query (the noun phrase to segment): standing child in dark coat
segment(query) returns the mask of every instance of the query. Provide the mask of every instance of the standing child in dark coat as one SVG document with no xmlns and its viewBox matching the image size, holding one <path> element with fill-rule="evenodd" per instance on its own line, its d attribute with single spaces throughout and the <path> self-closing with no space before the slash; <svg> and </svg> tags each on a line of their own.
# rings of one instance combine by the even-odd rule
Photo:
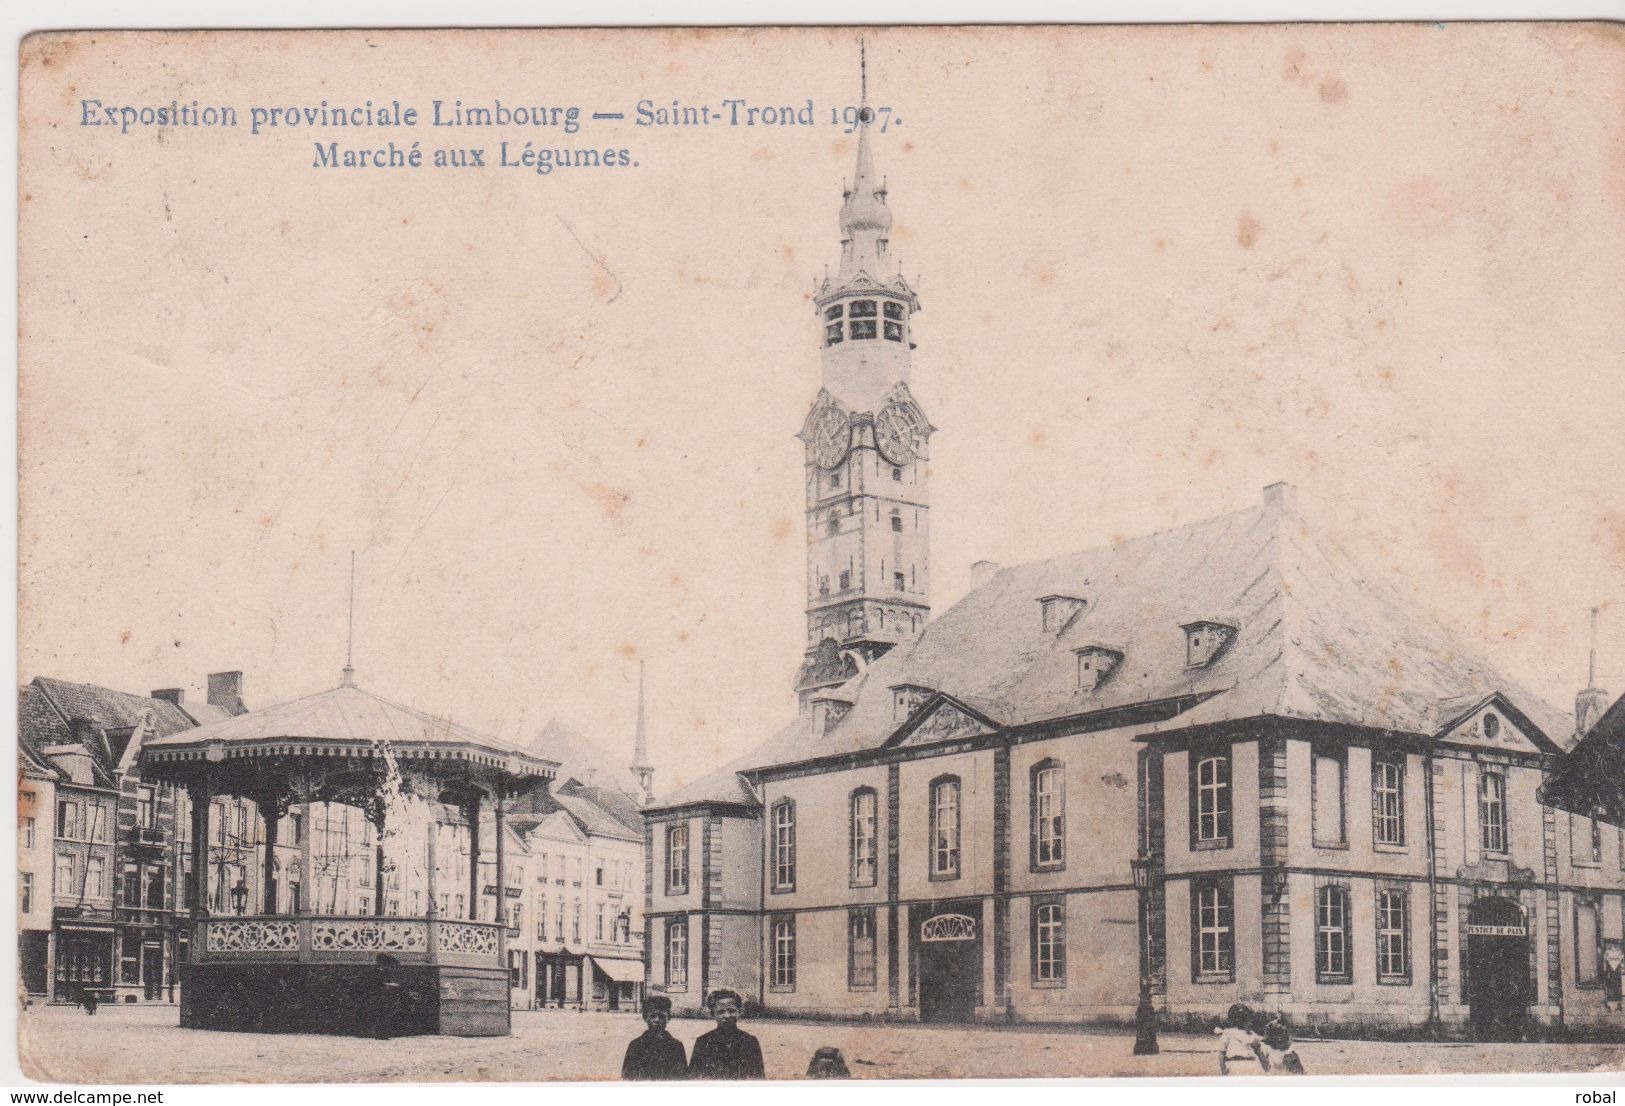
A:
<svg viewBox="0 0 1625 1106">
<path fill-rule="evenodd" d="M 709 1006 L 718 1028 L 702 1036 L 696 1041 L 689 1067 L 689 1077 L 701 1079 L 730 1080 L 766 1078 L 759 1043 L 755 1037 L 739 1029 L 737 1024 L 742 1008 L 742 999 L 735 991 L 720 988 L 709 996 Z"/>
<path fill-rule="evenodd" d="M 648 1030 L 628 1044 L 620 1077 L 625 1080 L 676 1080 L 687 1076 L 687 1059 L 684 1046 L 667 1032 L 672 1006 L 670 999 L 659 994 L 645 998 L 642 1014 Z"/>
</svg>

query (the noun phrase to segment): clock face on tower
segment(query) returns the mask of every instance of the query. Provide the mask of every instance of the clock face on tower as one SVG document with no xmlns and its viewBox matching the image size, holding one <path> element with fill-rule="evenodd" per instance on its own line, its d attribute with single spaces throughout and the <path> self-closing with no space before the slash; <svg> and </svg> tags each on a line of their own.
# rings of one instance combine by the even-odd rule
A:
<svg viewBox="0 0 1625 1106">
<path fill-rule="evenodd" d="M 825 468 L 832 468 L 840 463 L 848 451 L 851 434 L 846 415 L 836 407 L 828 406 L 818 415 L 812 430 L 811 438 L 815 459 L 819 465 Z"/>
<path fill-rule="evenodd" d="M 915 458 L 924 435 L 924 423 L 918 412 L 911 404 L 894 401 L 885 406 L 877 417 L 875 422 L 877 443 L 883 455 L 894 465 L 907 464 Z"/>
</svg>

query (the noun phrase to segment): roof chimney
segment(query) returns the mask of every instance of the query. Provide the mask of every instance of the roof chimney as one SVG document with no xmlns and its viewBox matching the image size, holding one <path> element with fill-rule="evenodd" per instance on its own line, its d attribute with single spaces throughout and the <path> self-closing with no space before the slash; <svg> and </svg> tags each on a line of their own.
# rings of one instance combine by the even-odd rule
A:
<svg viewBox="0 0 1625 1106">
<path fill-rule="evenodd" d="M 1263 497 L 1265 505 L 1280 513 L 1297 513 L 1297 488 L 1288 482 L 1280 481 L 1267 486 L 1263 490 Z"/>
<path fill-rule="evenodd" d="M 978 588 L 989 582 L 1001 569 L 1001 565 L 991 560 L 978 560 L 972 564 L 970 569 L 971 575 L 971 587 Z"/>
<path fill-rule="evenodd" d="M 150 694 L 151 698 L 169 702 L 177 706 L 182 706 L 184 697 L 184 689 L 178 688 L 154 689 Z"/>
<path fill-rule="evenodd" d="M 248 712 L 242 699 L 243 683 L 243 673 L 239 671 L 210 673 L 207 678 L 207 703 L 221 708 L 233 715 L 240 715 Z"/>
<path fill-rule="evenodd" d="M 1609 701 L 1606 690 L 1598 686 L 1596 679 L 1598 624 L 1599 608 L 1593 607 L 1591 611 L 1591 639 L 1587 687 L 1576 695 L 1576 715 L 1577 733 L 1582 736 L 1590 730 L 1608 709 Z"/>
</svg>

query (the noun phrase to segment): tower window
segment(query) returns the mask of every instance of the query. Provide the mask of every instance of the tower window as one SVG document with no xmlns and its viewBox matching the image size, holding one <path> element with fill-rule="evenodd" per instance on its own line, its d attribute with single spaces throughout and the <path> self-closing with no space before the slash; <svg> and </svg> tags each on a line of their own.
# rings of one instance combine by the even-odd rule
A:
<svg viewBox="0 0 1625 1106">
<path fill-rule="evenodd" d="M 843 339 L 841 323 L 836 322 L 825 327 L 826 339 L 826 345 L 839 344 Z"/>
<path fill-rule="evenodd" d="M 894 301 L 886 301 L 883 305 L 883 313 L 885 318 L 889 320 L 902 320 L 904 317 L 903 308 L 901 304 Z"/>
<path fill-rule="evenodd" d="M 890 516 L 891 528 L 893 532 L 901 532 L 903 528 L 901 519 L 899 514 L 895 512 Z"/>
<path fill-rule="evenodd" d="M 901 482 L 902 478 L 902 467 L 892 467 L 892 479 L 897 482 Z"/>
<path fill-rule="evenodd" d="M 828 522 L 826 527 L 828 535 L 834 536 L 839 534 L 839 523 L 838 519 L 832 517 Z"/>
<path fill-rule="evenodd" d="M 877 314 L 877 305 L 875 300 L 856 300 L 851 303 L 848 313 L 849 317 L 854 319 L 865 318 L 874 318 Z"/>
<path fill-rule="evenodd" d="M 838 488 L 840 485 L 840 475 L 838 471 L 830 474 L 828 482 L 831 488 Z"/>
<path fill-rule="evenodd" d="M 850 584 L 851 574 L 849 570 L 840 572 L 839 580 L 840 590 L 843 592 L 850 589 L 851 583 Z"/>
<path fill-rule="evenodd" d="M 855 320 L 850 323 L 850 336 L 853 340 L 874 339 L 877 335 L 876 321 L 871 320 Z"/>
<path fill-rule="evenodd" d="M 883 335 L 886 340 L 897 342 L 903 341 L 903 328 L 901 323 L 889 321 L 885 321 L 883 325 Z"/>
<path fill-rule="evenodd" d="M 906 590 L 905 585 L 905 577 L 903 573 L 899 572 L 893 574 L 894 586 L 895 590 L 901 592 Z"/>
<path fill-rule="evenodd" d="M 836 320 L 840 318 L 842 313 L 842 307 L 839 303 L 831 306 L 824 311 L 824 318 L 827 320 Z"/>
</svg>

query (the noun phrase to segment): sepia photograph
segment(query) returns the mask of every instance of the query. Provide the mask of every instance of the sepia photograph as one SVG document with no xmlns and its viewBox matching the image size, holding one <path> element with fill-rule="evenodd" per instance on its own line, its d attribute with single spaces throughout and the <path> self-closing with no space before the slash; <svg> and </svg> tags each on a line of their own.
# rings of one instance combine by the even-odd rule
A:
<svg viewBox="0 0 1625 1106">
<path fill-rule="evenodd" d="M 1564 1075 L 1625 1069 L 1625 26 L 1596 22 L 36 32 L 19 43 L 17 1065 L 27 1080 L 68 1085 Z"/>
</svg>

